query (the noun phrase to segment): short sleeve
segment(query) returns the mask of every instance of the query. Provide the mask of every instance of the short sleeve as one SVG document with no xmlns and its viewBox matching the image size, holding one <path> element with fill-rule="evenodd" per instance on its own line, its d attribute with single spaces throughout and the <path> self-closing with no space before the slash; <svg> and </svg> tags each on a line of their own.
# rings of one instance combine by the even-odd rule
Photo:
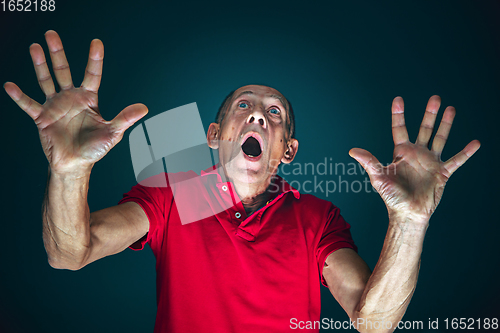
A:
<svg viewBox="0 0 500 333">
<path fill-rule="evenodd" d="M 171 201 L 172 196 L 170 187 L 150 187 L 137 184 L 128 192 L 123 195 L 123 197 L 118 204 L 121 204 L 127 202 L 134 202 L 140 205 L 148 217 L 149 223 L 149 230 L 147 234 L 139 240 L 129 246 L 130 249 L 135 250 L 142 250 L 147 242 L 151 247 L 151 242 L 156 238 L 165 222 L 165 212 L 167 208 L 167 204 Z M 165 173 L 157 176 L 165 177 Z"/>
<path fill-rule="evenodd" d="M 319 270 L 321 278 L 321 282 L 326 288 L 327 286 L 322 273 L 326 259 L 331 253 L 341 248 L 351 248 L 357 252 L 357 248 L 351 236 L 350 230 L 350 226 L 340 214 L 340 209 L 332 204 L 328 216 L 322 235 L 317 248 L 316 255 Z"/>
</svg>

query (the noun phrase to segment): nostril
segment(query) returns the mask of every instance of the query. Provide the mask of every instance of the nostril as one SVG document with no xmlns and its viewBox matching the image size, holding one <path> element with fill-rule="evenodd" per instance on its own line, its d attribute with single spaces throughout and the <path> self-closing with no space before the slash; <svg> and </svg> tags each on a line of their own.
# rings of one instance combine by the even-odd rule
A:
<svg viewBox="0 0 500 333">
<path fill-rule="evenodd" d="M 252 115 L 250 119 L 249 118 L 249 123 L 252 123 L 255 119 Z"/>
<path fill-rule="evenodd" d="M 263 126 L 264 125 L 264 121 L 261 117 L 259 120 L 260 125 Z"/>
</svg>

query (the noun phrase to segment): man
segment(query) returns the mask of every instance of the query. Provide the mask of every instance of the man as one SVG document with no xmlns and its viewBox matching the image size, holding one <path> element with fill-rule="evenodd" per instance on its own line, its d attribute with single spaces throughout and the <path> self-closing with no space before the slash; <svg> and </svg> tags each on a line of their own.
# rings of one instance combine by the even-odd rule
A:
<svg viewBox="0 0 500 333">
<path fill-rule="evenodd" d="M 148 241 L 157 259 L 158 310 L 155 332 L 281 332 L 296 328 L 295 323 L 320 320 L 319 279 L 324 283 L 347 313 L 359 331 L 393 331 L 404 314 L 415 288 L 424 236 L 431 216 L 439 202 L 447 180 L 481 145 L 474 140 L 446 163 L 439 160 L 456 111 L 451 106 L 446 109 L 431 148 L 427 149 L 440 103 L 438 95 L 431 97 L 415 144 L 409 142 L 404 120 L 402 99 L 397 96 L 392 105 L 393 136 L 395 147 L 393 163 L 383 168 L 368 151 L 353 148 L 350 153 L 366 170 L 374 187 L 385 201 L 389 216 L 389 227 L 380 258 L 372 274 L 357 252 L 349 233 L 349 227 L 332 204 L 309 195 L 300 194 L 275 174 L 279 164 L 292 162 L 298 150 L 298 142 L 294 137 L 294 122 L 291 108 L 285 97 L 273 88 L 255 85 L 238 88 L 222 105 L 217 122 L 210 125 L 207 135 L 208 146 L 219 150 L 220 166 L 207 171 L 186 189 L 181 182 L 166 188 L 135 186 L 117 206 L 90 213 L 87 202 L 88 183 L 92 166 L 122 139 L 123 132 L 148 112 L 141 103 L 127 107 L 111 121 L 104 121 L 97 110 L 97 94 L 102 73 L 103 45 L 99 40 L 92 41 L 86 73 L 81 87 L 74 88 L 60 38 L 54 31 L 47 31 L 46 36 L 55 75 L 61 91 L 57 94 L 40 44 L 32 44 L 30 51 L 40 85 L 48 100 L 42 106 L 29 98 L 13 83 L 5 83 L 5 90 L 19 106 L 35 120 L 50 168 L 43 218 L 43 238 L 50 265 L 55 268 L 77 270 L 100 258 L 120 252 L 128 247 L 141 249 Z M 183 224 L 175 207 L 174 201 L 191 199 L 194 207 L 234 202 L 232 207 L 195 223 Z"/>
</svg>

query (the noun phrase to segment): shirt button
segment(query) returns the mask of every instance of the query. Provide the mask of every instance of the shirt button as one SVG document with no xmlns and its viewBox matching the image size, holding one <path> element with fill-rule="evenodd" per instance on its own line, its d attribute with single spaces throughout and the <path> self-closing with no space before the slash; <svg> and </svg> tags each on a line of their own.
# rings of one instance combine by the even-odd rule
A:
<svg viewBox="0 0 500 333">
<path fill-rule="evenodd" d="M 235 217 L 239 219 L 241 217 L 241 213 L 240 212 L 236 212 L 235 215 Z"/>
<path fill-rule="evenodd" d="M 223 185 L 222 188 L 223 191 L 227 191 L 228 187 L 225 185 Z"/>
</svg>

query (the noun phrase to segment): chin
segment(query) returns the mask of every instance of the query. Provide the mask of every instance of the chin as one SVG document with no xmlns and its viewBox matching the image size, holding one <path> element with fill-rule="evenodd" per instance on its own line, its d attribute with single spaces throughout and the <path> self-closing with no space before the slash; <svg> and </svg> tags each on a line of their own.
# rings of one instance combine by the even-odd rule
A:
<svg viewBox="0 0 500 333">
<path fill-rule="evenodd" d="M 257 160 L 250 160 L 241 154 L 240 154 L 225 167 L 229 177 L 240 182 L 252 184 L 257 183 L 264 181 L 268 178 L 268 166 L 263 157 Z"/>
</svg>

